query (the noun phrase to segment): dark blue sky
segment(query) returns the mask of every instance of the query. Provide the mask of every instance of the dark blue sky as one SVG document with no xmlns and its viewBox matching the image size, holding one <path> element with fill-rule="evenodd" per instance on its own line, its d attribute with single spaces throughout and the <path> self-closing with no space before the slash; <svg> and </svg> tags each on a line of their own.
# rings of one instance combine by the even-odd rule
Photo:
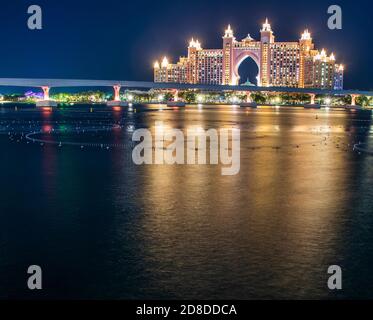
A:
<svg viewBox="0 0 373 320">
<path fill-rule="evenodd" d="M 1 36 L 0 59 L 0 77 L 80 78 L 93 79 L 152 80 L 152 63 L 157 58 L 166 54 L 174 60 L 186 53 L 187 43 L 192 36 L 199 38 L 204 48 L 220 48 L 223 30 L 229 22 L 233 27 L 237 38 L 243 38 L 249 33 L 256 39 L 259 35 L 259 27 L 267 15 L 277 38 L 284 41 L 297 40 L 304 27 L 309 28 L 316 44 L 319 48 L 324 47 L 336 54 L 337 59 L 346 65 L 345 88 L 373 89 L 371 54 L 373 50 L 372 33 L 373 6 L 372 1 L 327 1 L 323 0 L 303 1 L 200 0 L 175 1 L 163 0 L 152 1 L 146 0 L 131 1 L 121 0 L 48 0 L 16 1 L 4 0 L 1 4 L 0 16 Z M 43 10 L 43 31 L 30 31 L 27 27 L 27 7 L 33 4 L 39 4 Z M 333 4 L 339 4 L 343 10 L 343 30 L 333 31 L 327 28 L 327 7 Z"/>
</svg>

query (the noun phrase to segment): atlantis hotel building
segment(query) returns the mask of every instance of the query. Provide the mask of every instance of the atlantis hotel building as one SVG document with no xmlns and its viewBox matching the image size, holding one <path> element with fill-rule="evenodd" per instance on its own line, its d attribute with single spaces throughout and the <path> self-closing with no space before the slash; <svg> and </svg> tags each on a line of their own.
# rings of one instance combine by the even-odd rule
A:
<svg viewBox="0 0 373 320">
<path fill-rule="evenodd" d="M 327 55 L 324 49 L 320 51 L 316 49 L 309 31 L 305 30 L 298 42 L 277 42 L 267 19 L 260 31 L 260 41 L 256 41 L 249 35 L 241 41 L 237 41 L 230 26 L 225 30 L 222 49 L 203 49 L 199 41 L 192 39 L 189 45 L 187 57 L 180 57 L 179 61 L 175 64 L 170 63 L 166 57 L 160 62 L 154 62 L 154 81 L 165 83 L 169 82 L 176 83 L 206 84 L 238 85 L 240 81 L 238 70 L 241 63 L 248 57 L 252 58 L 258 66 L 259 73 L 257 77 L 257 86 L 293 87 L 343 90 L 343 75 L 344 67 L 336 62 L 334 54 Z"/>
</svg>

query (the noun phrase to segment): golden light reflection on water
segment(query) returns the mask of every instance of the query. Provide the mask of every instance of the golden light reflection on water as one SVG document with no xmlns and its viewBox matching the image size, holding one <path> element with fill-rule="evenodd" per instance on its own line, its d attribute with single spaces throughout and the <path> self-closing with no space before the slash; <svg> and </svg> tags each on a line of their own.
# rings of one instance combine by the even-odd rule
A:
<svg viewBox="0 0 373 320">
<path fill-rule="evenodd" d="M 286 297 L 285 287 L 291 287 L 293 297 L 297 288 L 312 288 L 314 295 L 328 295 L 322 291 L 324 269 L 336 259 L 335 254 L 341 248 L 336 236 L 343 233 L 342 219 L 349 201 L 349 194 L 342 186 L 347 185 L 351 174 L 349 166 L 353 154 L 337 149 L 332 141 L 333 134 L 344 134 L 348 115 L 339 114 L 335 117 L 323 115 L 316 117 L 314 111 L 285 112 L 279 115 L 274 111 L 255 111 L 248 118 L 245 112 L 232 113 L 226 110 L 220 111 L 206 110 L 202 113 L 190 112 L 164 113 L 156 119 L 166 121 L 169 127 L 186 128 L 192 125 L 206 129 L 236 126 L 241 129 L 241 170 L 237 176 L 221 176 L 219 167 L 210 165 L 180 166 L 148 166 L 143 168 L 144 174 L 143 204 L 146 215 L 143 222 L 147 239 L 146 243 L 149 262 L 158 265 L 158 276 L 155 285 L 172 294 L 178 291 L 176 286 L 182 286 L 185 292 L 193 292 L 193 283 L 199 282 L 212 297 L 218 297 L 216 279 L 229 279 L 224 284 L 228 298 L 253 298 L 268 297 L 270 292 Z M 253 297 L 247 291 L 248 286 L 253 287 Z M 169 280 L 177 275 L 178 281 Z M 247 296 L 238 295 L 243 290 Z M 348 137 L 342 136 L 346 143 Z"/>
<path fill-rule="evenodd" d="M 95 148 L 26 143 L 20 136 L 8 137 L 7 131 L 1 138 L 5 152 L 2 160 L 6 169 L 2 170 L 3 192 L 1 234 L 5 235 L 5 250 L 11 260 L 2 265 L 1 273 L 10 280 L 19 279 L 19 267 L 36 256 L 39 264 L 48 266 L 49 274 L 60 274 L 63 287 L 53 288 L 50 298 L 93 297 L 126 298 L 238 299 L 253 298 L 302 298 L 371 297 L 373 232 L 372 199 L 373 157 L 351 151 L 354 143 L 360 142 L 371 148 L 371 117 L 343 111 L 250 109 L 203 106 L 202 112 L 197 108 L 159 109 L 134 106 L 134 110 L 81 112 L 69 111 L 53 112 L 49 114 L 18 112 L 14 121 L 5 113 L 6 124 L 12 122 L 16 128 L 32 124 L 32 131 L 41 129 L 47 140 L 51 129 L 87 124 L 104 125 L 123 122 L 122 129 L 115 127 L 112 131 L 81 134 L 74 132 L 54 136 L 75 141 L 106 141 L 121 144 L 123 148 Z M 163 121 L 164 127 L 180 129 L 185 133 L 189 128 L 214 129 L 235 127 L 241 129 L 241 168 L 237 175 L 221 176 L 221 165 L 134 165 L 131 156 L 132 147 L 131 134 L 138 128 L 154 128 L 156 121 Z M 345 273 L 343 292 L 339 295 L 326 289 L 327 267 L 332 264 L 341 264 Z M 16 293 L 24 292 L 24 282 L 19 282 L 19 287 L 7 286 L 6 290 Z"/>
</svg>

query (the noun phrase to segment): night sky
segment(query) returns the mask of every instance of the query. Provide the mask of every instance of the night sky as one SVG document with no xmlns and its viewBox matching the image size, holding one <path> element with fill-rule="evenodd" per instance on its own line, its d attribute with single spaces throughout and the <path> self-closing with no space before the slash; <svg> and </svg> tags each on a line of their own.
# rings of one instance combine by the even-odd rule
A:
<svg viewBox="0 0 373 320">
<path fill-rule="evenodd" d="M 259 30 L 264 19 L 268 16 L 277 41 L 297 41 L 305 27 L 309 28 L 318 49 L 324 47 L 335 53 L 337 61 L 346 64 L 345 88 L 354 89 L 373 89 L 371 55 L 373 51 L 372 33 L 373 5 L 372 1 L 325 1 L 318 0 L 304 1 L 198 0 L 179 1 L 163 0 L 152 1 L 146 0 L 131 1 L 121 0 L 52 0 L 15 1 L 4 0 L 1 4 L 0 16 L 1 34 L 0 63 L 0 77 L 64 78 L 130 80 L 152 81 L 152 67 L 154 60 L 165 55 L 176 61 L 179 55 L 185 55 L 187 43 L 193 35 L 201 41 L 204 48 L 221 48 L 223 33 L 226 25 L 230 22 L 238 40 L 250 33 L 254 39 L 259 39 Z M 27 7 L 33 4 L 41 5 L 43 12 L 43 30 L 33 32 L 27 28 Z M 333 4 L 341 5 L 343 12 L 343 30 L 329 30 L 327 26 L 327 7 Z"/>
</svg>

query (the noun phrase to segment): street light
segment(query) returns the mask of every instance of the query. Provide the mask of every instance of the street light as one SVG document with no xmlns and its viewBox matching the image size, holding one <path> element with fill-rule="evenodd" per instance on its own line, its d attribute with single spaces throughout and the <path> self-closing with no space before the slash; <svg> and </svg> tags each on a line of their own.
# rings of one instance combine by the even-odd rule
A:
<svg viewBox="0 0 373 320">
<path fill-rule="evenodd" d="M 202 103 L 203 101 L 204 100 L 202 95 L 198 95 L 197 97 L 197 101 L 198 103 Z"/>
<path fill-rule="evenodd" d="M 234 104 L 238 103 L 239 100 L 238 97 L 234 96 L 232 97 L 232 101 Z"/>
</svg>

